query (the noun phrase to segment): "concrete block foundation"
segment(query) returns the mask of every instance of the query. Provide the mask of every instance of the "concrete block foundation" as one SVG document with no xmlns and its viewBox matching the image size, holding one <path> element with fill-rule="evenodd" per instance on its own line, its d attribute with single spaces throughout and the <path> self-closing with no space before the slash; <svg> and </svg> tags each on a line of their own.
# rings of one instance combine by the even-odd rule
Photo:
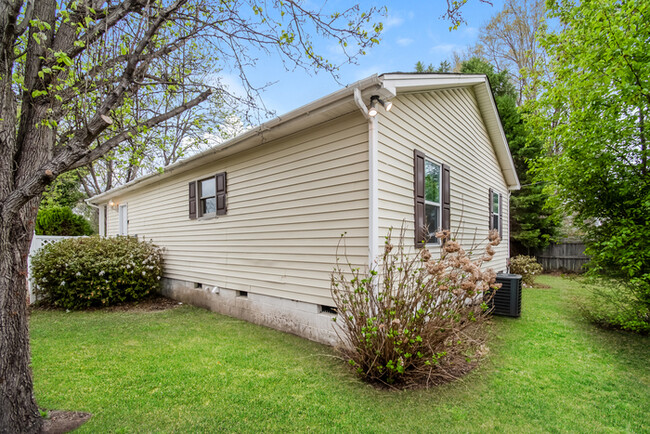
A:
<svg viewBox="0 0 650 434">
<path fill-rule="evenodd" d="M 161 293 L 165 296 L 195 306 L 247 321 L 306 338 L 310 340 L 329 345 L 334 345 L 338 342 L 334 327 L 333 314 L 321 312 L 320 305 L 258 294 L 251 292 L 244 293 L 234 290 L 216 286 L 198 285 L 194 282 L 189 282 L 175 279 L 163 278 Z"/>
</svg>

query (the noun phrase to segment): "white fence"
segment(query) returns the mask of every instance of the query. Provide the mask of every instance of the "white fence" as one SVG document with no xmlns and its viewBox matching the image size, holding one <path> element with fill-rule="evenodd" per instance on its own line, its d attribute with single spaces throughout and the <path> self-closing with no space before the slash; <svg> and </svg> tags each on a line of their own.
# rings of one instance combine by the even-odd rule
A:
<svg viewBox="0 0 650 434">
<path fill-rule="evenodd" d="M 34 235 L 32 241 L 28 258 L 28 275 L 27 284 L 30 304 L 34 303 L 36 299 L 32 289 L 31 274 L 31 259 L 40 249 L 49 244 L 54 243 L 63 239 L 70 238 L 79 238 L 74 236 L 58 236 L 38 235 Z"/>
</svg>

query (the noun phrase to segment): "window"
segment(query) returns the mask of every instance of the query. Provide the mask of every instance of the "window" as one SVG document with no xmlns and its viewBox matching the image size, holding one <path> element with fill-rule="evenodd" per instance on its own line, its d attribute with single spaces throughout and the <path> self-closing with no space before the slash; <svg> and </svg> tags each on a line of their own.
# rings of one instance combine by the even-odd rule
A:
<svg viewBox="0 0 650 434">
<path fill-rule="evenodd" d="M 503 221 L 502 217 L 503 203 L 503 197 L 500 193 L 496 192 L 492 189 L 489 189 L 489 229 L 498 231 L 500 236 L 503 237 Z"/>
<path fill-rule="evenodd" d="M 216 214 L 216 181 L 215 176 L 207 179 L 201 180 L 199 182 L 199 216 L 214 215 Z"/>
<path fill-rule="evenodd" d="M 425 247 L 425 243 L 435 244 L 440 243 L 434 234 L 440 229 L 451 230 L 451 178 L 449 166 L 437 163 L 427 158 L 421 150 L 414 149 L 414 224 L 415 248 Z"/>
<path fill-rule="evenodd" d="M 492 224 L 491 229 L 496 229 L 499 231 L 501 230 L 500 225 L 500 195 L 496 192 L 492 192 L 492 208 L 491 212 Z"/>
<path fill-rule="evenodd" d="M 189 182 L 189 219 L 196 219 L 199 217 L 209 217 L 227 214 L 226 203 L 227 196 L 226 187 L 226 172 L 221 172 L 213 176 L 195 181 Z"/>
<path fill-rule="evenodd" d="M 435 237 L 435 233 L 440 229 L 441 225 L 440 221 L 441 217 L 441 166 L 429 160 L 425 160 L 425 215 L 429 238 L 428 243 L 430 244 L 439 242 Z"/>
</svg>

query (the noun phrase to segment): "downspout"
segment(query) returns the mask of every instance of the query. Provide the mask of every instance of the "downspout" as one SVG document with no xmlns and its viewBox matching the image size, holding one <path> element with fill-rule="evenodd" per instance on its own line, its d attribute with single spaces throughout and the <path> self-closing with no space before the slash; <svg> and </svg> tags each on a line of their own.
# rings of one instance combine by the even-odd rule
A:
<svg viewBox="0 0 650 434">
<path fill-rule="evenodd" d="M 368 156 L 369 166 L 368 180 L 369 186 L 369 222 L 368 245 L 369 249 L 368 258 L 368 265 L 370 269 L 375 268 L 374 265 L 379 253 L 378 242 L 379 229 L 378 208 L 378 122 L 376 116 L 372 117 L 368 116 L 368 108 L 362 101 L 360 89 L 354 88 L 354 99 L 356 104 L 364 116 L 368 121 L 368 136 L 369 152 Z"/>
</svg>

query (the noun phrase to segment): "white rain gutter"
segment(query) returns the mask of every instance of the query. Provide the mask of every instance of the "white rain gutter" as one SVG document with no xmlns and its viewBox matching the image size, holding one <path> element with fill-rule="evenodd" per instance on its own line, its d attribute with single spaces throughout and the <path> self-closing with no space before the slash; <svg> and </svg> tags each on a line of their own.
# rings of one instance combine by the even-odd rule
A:
<svg viewBox="0 0 650 434">
<path fill-rule="evenodd" d="M 368 259 L 368 267 L 373 269 L 373 265 L 377 259 L 379 253 L 378 242 L 379 232 L 378 209 L 378 125 L 377 116 L 371 117 L 368 114 L 368 109 L 361 97 L 360 89 L 354 88 L 354 99 L 356 104 L 364 116 L 368 121 L 368 134 L 369 152 L 368 156 L 369 166 L 368 180 L 369 186 L 369 225 L 368 244 L 369 248 Z"/>
</svg>

